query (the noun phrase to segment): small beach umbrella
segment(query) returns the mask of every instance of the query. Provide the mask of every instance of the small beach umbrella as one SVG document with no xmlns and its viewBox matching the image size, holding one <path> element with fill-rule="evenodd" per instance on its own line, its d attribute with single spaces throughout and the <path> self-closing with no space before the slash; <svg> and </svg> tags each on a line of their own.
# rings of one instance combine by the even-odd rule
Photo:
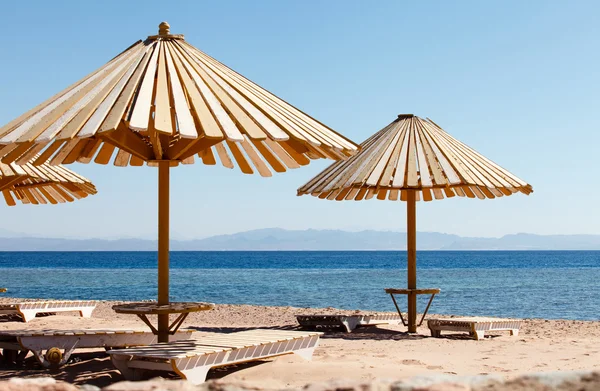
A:
<svg viewBox="0 0 600 391">
<path fill-rule="evenodd" d="M 45 163 L 37 166 L 27 163 L 21 166 L 14 163 L 7 164 L 0 162 L 0 190 L 8 206 L 16 206 L 16 199 L 24 204 L 53 204 L 71 202 L 97 193 L 95 186 L 87 179 L 62 166 L 51 166 Z"/>
<path fill-rule="evenodd" d="M 0 160 L 5 163 L 26 160 L 39 153 L 33 164 L 65 164 L 75 162 L 108 164 L 113 157 L 115 166 L 141 166 L 144 162 L 158 168 L 158 304 L 169 304 L 168 275 L 169 261 L 169 169 L 174 166 L 193 163 L 196 154 L 204 164 L 215 165 L 218 158 L 223 166 L 233 168 L 235 163 L 244 174 L 258 173 L 262 176 L 272 176 L 272 171 L 281 172 L 308 164 L 311 159 L 327 158 L 338 160 L 354 154 L 358 148 L 354 143 L 186 42 L 183 36 L 170 34 L 169 25 L 164 21 L 159 27 L 159 34 L 137 42 L 96 71 L 0 129 Z M 159 315 L 159 341 L 168 340 L 168 315 Z"/>
<path fill-rule="evenodd" d="M 408 290 L 417 290 L 416 257 L 416 200 L 430 201 L 457 196 L 484 199 L 492 199 L 520 192 L 527 195 L 533 191 L 531 186 L 452 137 L 430 119 L 423 119 L 411 114 L 399 115 L 397 119 L 362 143 L 360 152 L 349 159 L 334 163 L 298 190 L 298 195 L 308 194 L 327 200 L 367 200 L 373 198 L 381 200 L 407 201 L 407 256 Z M 416 332 L 416 295 L 408 293 L 408 322 L 409 332 Z"/>
</svg>

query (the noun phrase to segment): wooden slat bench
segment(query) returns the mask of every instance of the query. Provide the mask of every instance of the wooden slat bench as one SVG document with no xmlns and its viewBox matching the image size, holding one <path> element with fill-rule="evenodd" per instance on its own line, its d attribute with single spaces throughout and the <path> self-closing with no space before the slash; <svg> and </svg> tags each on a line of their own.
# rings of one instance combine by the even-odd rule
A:
<svg viewBox="0 0 600 391">
<path fill-rule="evenodd" d="M 28 322 L 35 317 L 39 313 L 73 312 L 74 311 L 79 312 L 80 316 L 88 318 L 91 317 L 92 313 L 96 306 L 96 301 L 36 301 L 4 304 L 0 304 L 0 314 L 15 314 L 20 315 L 24 322 Z"/>
<path fill-rule="evenodd" d="M 322 333 L 264 329 L 251 330 L 232 333 L 211 333 L 189 340 L 157 344 L 138 348 L 109 351 L 113 363 L 127 380 L 137 380 L 140 376 L 140 370 L 164 371 L 173 372 L 195 384 L 204 382 L 208 372 L 211 368 L 264 359 L 294 353 L 310 361 Z"/>
<path fill-rule="evenodd" d="M 108 329 L 56 330 L 49 329 L 45 330 L 16 331 L 0 331 L 0 345 L 5 361 L 15 362 L 24 359 L 30 350 L 43 367 L 60 366 L 66 363 L 75 349 L 84 348 L 121 348 L 150 345 L 157 342 L 157 338 L 151 331 L 146 331 L 123 329 Z M 176 332 L 173 338 L 179 340 L 191 339 L 192 335 L 192 330 Z"/>
<path fill-rule="evenodd" d="M 358 327 L 371 326 L 383 324 L 401 324 L 402 321 L 400 315 L 388 314 L 371 314 L 369 315 L 296 315 L 296 318 L 299 324 L 304 328 L 317 329 L 321 329 L 325 330 L 330 329 L 343 329 L 347 332 L 350 332 Z"/>
<path fill-rule="evenodd" d="M 441 331 L 460 331 L 467 332 L 477 340 L 484 338 L 486 331 L 510 331 L 510 335 L 517 336 L 523 321 L 518 319 L 481 318 L 449 318 L 447 319 L 429 319 L 427 323 L 433 337 L 441 337 Z"/>
</svg>

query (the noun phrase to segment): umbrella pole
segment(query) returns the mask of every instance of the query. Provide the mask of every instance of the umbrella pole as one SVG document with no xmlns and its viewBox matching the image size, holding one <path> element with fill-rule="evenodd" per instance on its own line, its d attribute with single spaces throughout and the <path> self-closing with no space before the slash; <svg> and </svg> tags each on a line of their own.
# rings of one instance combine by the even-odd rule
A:
<svg viewBox="0 0 600 391">
<path fill-rule="evenodd" d="M 170 176 L 170 165 L 168 161 L 160 161 L 158 164 L 158 216 L 158 304 L 169 304 L 169 198 Z M 158 317 L 158 342 L 168 342 L 169 336 L 169 314 L 160 314 Z"/>
<path fill-rule="evenodd" d="M 407 206 L 407 263 L 408 289 L 417 289 L 416 263 L 416 191 L 408 191 Z M 416 299 L 417 295 L 414 293 L 408 293 L 408 333 L 417 333 L 417 304 Z"/>
</svg>

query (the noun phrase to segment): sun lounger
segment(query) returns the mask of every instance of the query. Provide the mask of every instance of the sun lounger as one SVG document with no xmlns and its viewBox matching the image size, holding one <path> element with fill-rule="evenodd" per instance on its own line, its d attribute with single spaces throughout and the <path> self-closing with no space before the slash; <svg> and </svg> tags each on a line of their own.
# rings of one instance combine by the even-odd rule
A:
<svg viewBox="0 0 600 391">
<path fill-rule="evenodd" d="M 513 319 L 485 318 L 450 318 L 448 319 L 432 319 L 428 320 L 428 326 L 433 337 L 441 337 L 441 331 L 460 331 L 467 332 L 477 340 L 484 338 L 486 331 L 510 331 L 510 335 L 517 336 L 523 320 Z"/>
<path fill-rule="evenodd" d="M 66 363 L 75 349 L 84 348 L 120 348 L 149 345 L 157 342 L 157 338 L 151 331 L 125 330 L 115 329 L 93 330 L 70 330 L 0 331 L 0 345 L 5 361 L 16 362 L 24 359 L 30 350 L 43 367 L 60 366 Z M 189 331 L 178 331 L 172 338 L 179 340 L 190 339 L 193 331 Z"/>
<path fill-rule="evenodd" d="M 192 340 L 163 343 L 138 348 L 109 351 L 113 363 L 127 380 L 139 380 L 140 370 L 163 371 L 173 372 L 195 384 L 204 382 L 208 372 L 211 368 L 264 359 L 293 353 L 310 360 L 319 340 L 320 332 L 308 332 L 262 329 L 229 333 L 212 333 L 198 337 Z"/>
<path fill-rule="evenodd" d="M 400 315 L 386 314 L 375 314 L 371 315 L 297 315 L 296 317 L 298 322 L 303 328 L 318 329 L 337 329 L 342 328 L 349 332 L 358 327 L 371 326 L 383 324 L 400 324 L 402 321 Z"/>
<path fill-rule="evenodd" d="M 0 304 L 0 314 L 17 314 L 21 316 L 24 322 L 28 322 L 32 319 L 35 318 L 38 313 L 45 313 L 68 312 L 75 311 L 79 312 L 80 316 L 88 318 L 90 317 L 96 305 L 96 301 L 32 301 L 30 302 L 26 302 L 6 304 Z"/>
</svg>

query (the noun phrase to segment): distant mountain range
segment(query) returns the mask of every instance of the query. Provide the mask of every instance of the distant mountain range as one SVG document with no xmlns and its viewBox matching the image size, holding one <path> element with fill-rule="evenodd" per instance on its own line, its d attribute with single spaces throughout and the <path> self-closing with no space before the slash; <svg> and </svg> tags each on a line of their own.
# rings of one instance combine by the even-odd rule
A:
<svg viewBox="0 0 600 391">
<path fill-rule="evenodd" d="M 171 240 L 172 251 L 196 251 L 307 250 L 406 250 L 406 234 L 402 232 L 372 231 L 351 232 L 338 230 L 288 230 L 275 228 L 255 230 L 194 240 Z M 417 237 L 417 245 L 419 250 L 600 250 L 600 235 L 550 235 L 518 234 L 508 235 L 498 238 L 463 237 L 455 235 L 431 232 L 418 232 Z M 46 238 L 25 236 L 0 229 L 0 251 L 155 251 L 157 247 L 157 240 L 133 239 L 76 239 Z"/>
</svg>

